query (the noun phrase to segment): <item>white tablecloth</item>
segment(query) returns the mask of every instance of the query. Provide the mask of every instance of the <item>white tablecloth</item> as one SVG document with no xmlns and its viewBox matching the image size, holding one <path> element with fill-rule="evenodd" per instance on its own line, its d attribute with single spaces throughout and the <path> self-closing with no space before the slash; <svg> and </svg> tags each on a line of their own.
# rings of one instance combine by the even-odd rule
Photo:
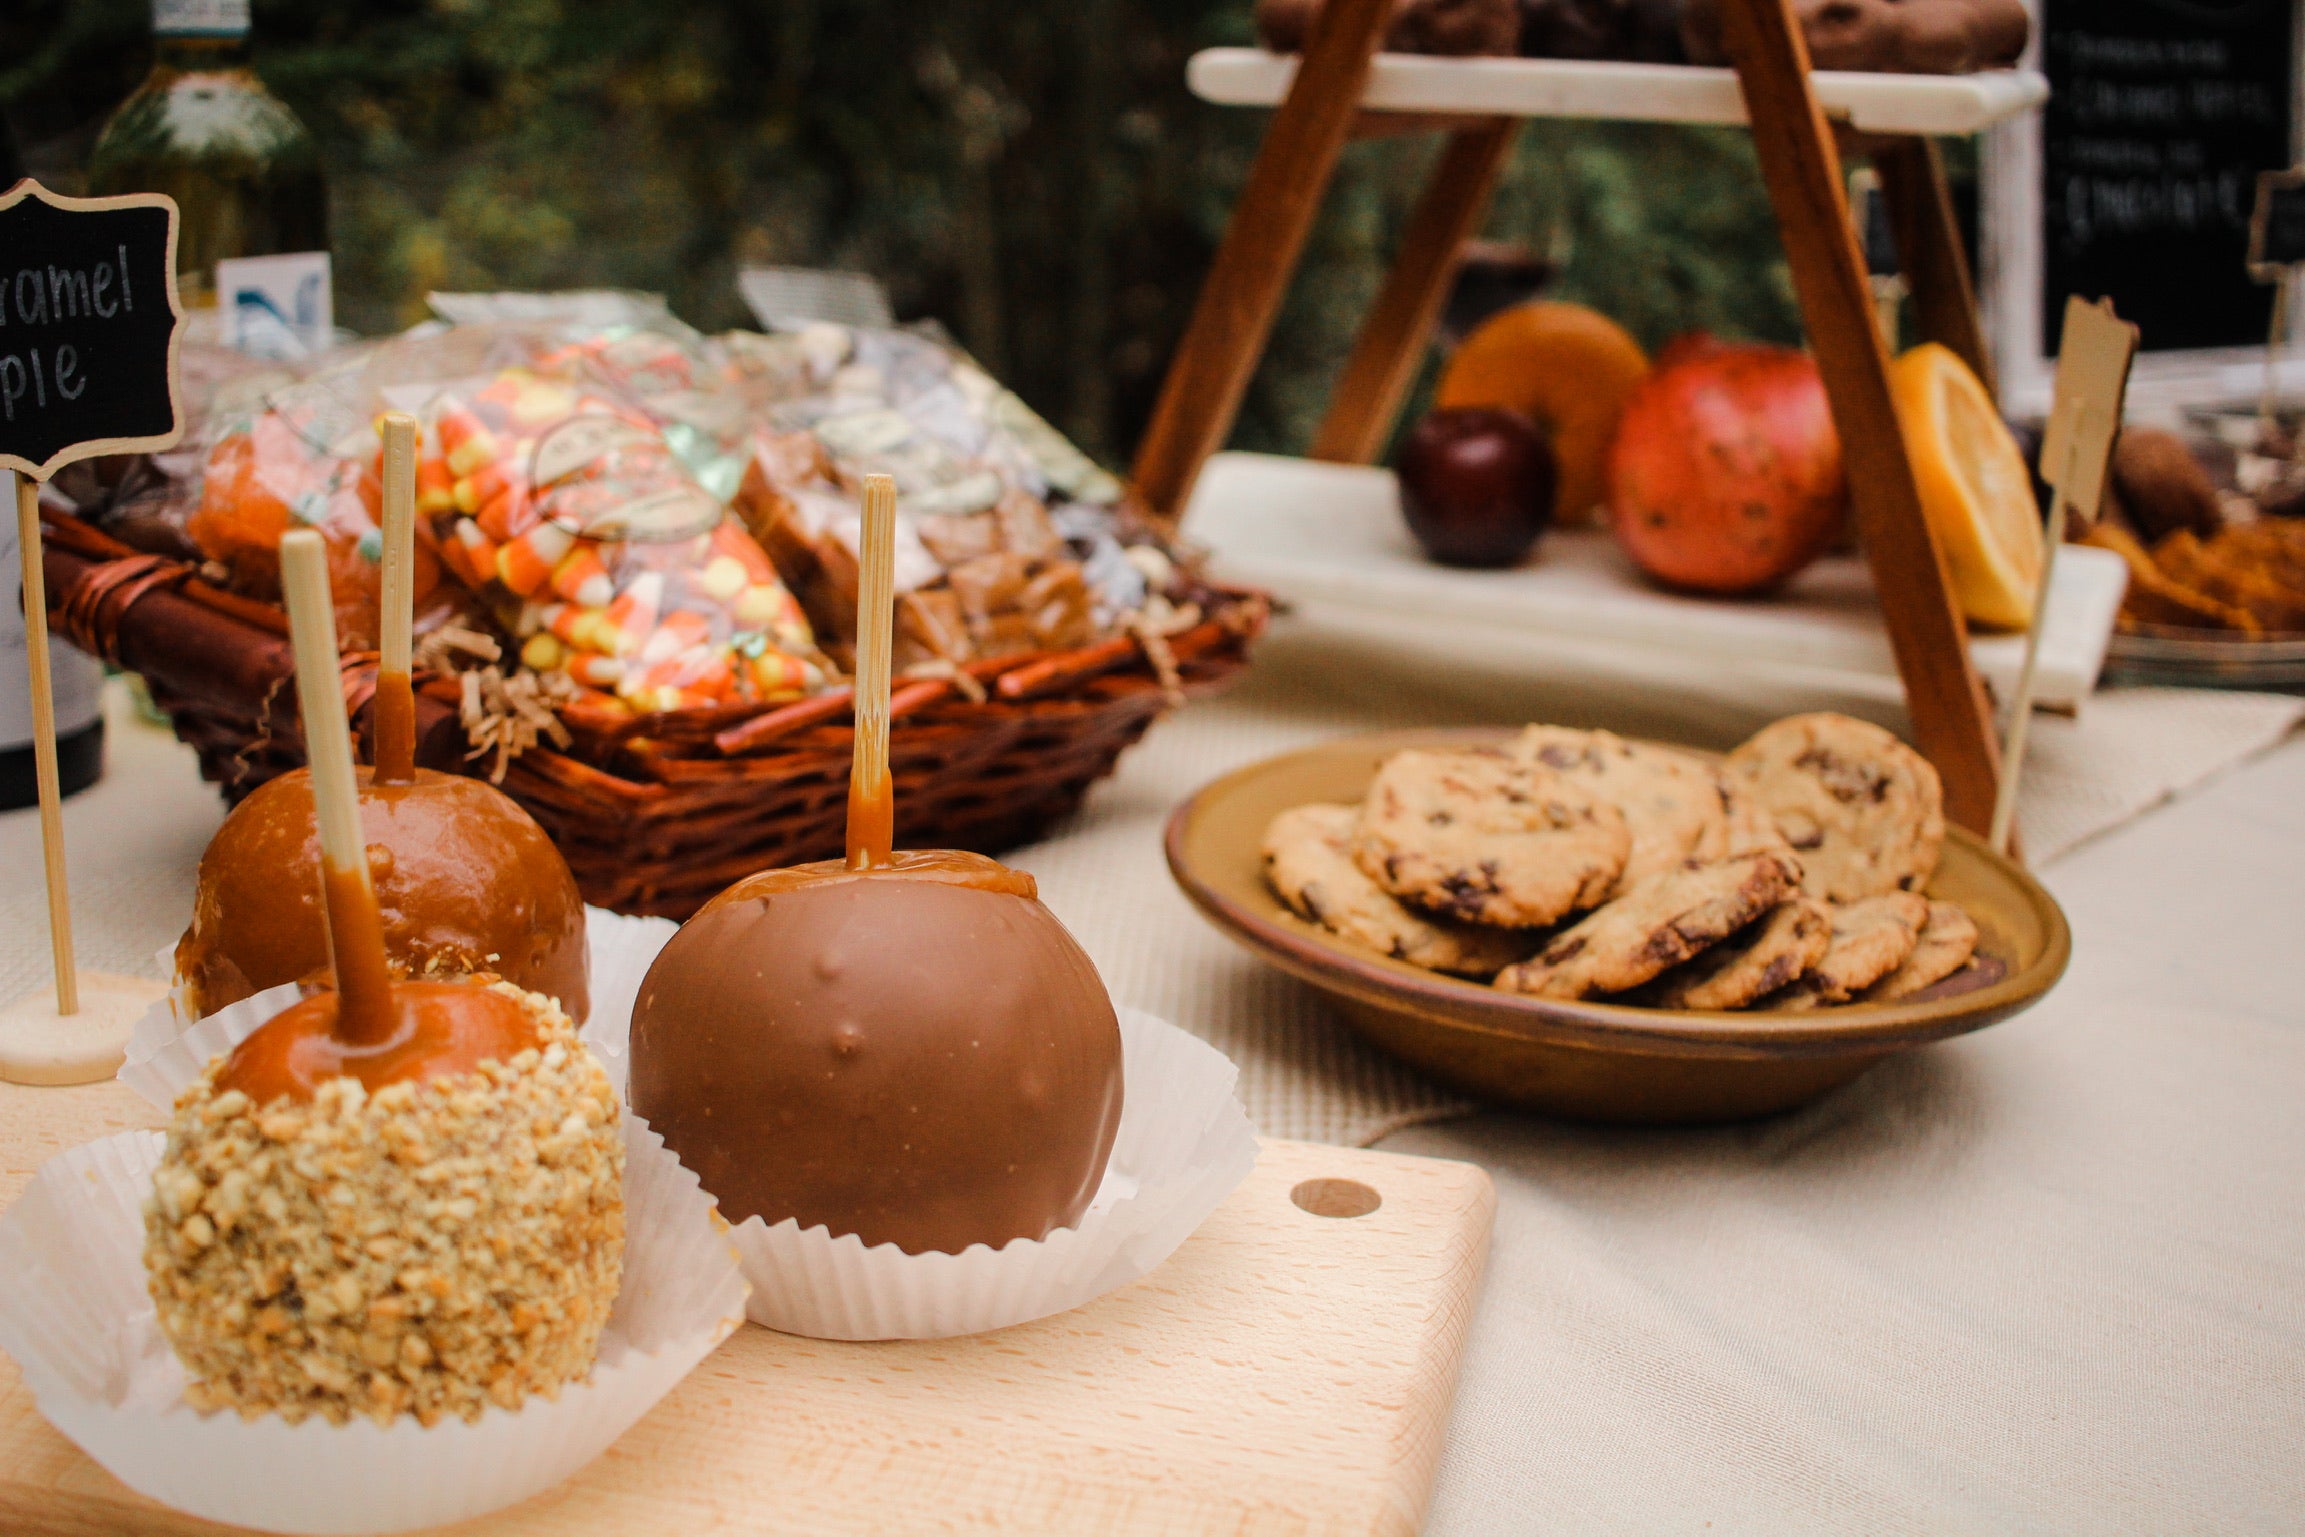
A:
<svg viewBox="0 0 2305 1537">
<path fill-rule="evenodd" d="M 1480 1162 L 1499 1183 L 1497 1229 L 1430 1520 L 1433 1533 L 2256 1533 L 2305 1529 L 2305 741 L 2295 741 L 2074 853 L 2046 874 L 2076 934 L 2070 974 L 2040 1007 L 1993 1030 L 1893 1060 L 1811 1109 L 1747 1127 L 1704 1131 L 1599 1130 L 1492 1113 L 1401 1133 L 1384 1147 Z"/>
<path fill-rule="evenodd" d="M 2039 1009 L 1984 1034 L 1892 1061 L 1812 1109 L 1744 1128 L 1669 1132 L 1600 1130 L 1494 1113 L 1396 1131 L 1386 1147 L 1478 1161 L 1499 1181 L 1498 1229 L 1430 1522 L 1435 1532 L 2256 1531 L 2305 1526 L 2305 741 L 2293 742 L 2109 833 L 2102 829 L 2274 742 L 2295 717 L 2293 702 L 2142 693 L 2099 699 L 2079 722 L 2042 721 L 2025 817 L 2038 853 L 2097 835 L 2047 868 L 2077 934 L 2072 972 Z M 1724 747 L 1775 713 L 1834 701 L 1710 687 L 1676 694 L 1607 671 L 1551 682 L 1283 632 L 1244 689 L 1160 726 L 1064 834 L 1017 857 L 1093 953 L 1119 1000 L 1178 1019 L 1235 1055 L 1258 1123 L 1279 1134 L 1354 1142 L 1466 1108 L 1354 1041 L 1305 990 L 1262 968 L 1199 922 L 1165 879 L 1156 831 L 1175 798 L 1237 762 L 1369 726 L 1547 718 Z M 139 972 L 185 922 L 195 863 L 222 810 L 181 747 L 117 712 L 107 779 L 67 807 L 82 963 Z M 0 998 L 37 983 L 47 962 L 34 817 L 0 815 Z"/>
</svg>

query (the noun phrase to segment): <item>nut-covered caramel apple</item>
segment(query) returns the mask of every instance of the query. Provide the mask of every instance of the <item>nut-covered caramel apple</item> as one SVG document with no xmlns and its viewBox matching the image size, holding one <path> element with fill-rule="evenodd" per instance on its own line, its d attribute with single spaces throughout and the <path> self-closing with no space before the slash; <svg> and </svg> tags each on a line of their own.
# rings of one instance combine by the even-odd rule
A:
<svg viewBox="0 0 2305 1537">
<path fill-rule="evenodd" d="M 364 769 L 360 789 L 362 836 L 381 914 L 389 963 L 395 976 L 420 978 L 490 973 L 554 999 L 580 1023 L 589 1009 L 583 903 L 565 860 L 527 813 L 495 788 L 470 778 L 418 769 L 408 783 L 375 783 Z M 324 978 L 329 958 L 320 890 L 320 854 L 309 771 L 297 769 L 262 786 L 227 817 L 200 862 L 193 918 L 176 951 L 176 971 L 198 1013 L 211 1013 L 274 985 Z"/>
<path fill-rule="evenodd" d="M 621 1117 L 612 1085 L 554 999 L 501 982 L 392 981 L 346 733 L 323 545 L 316 533 L 298 529 L 280 541 L 311 774 L 301 805 L 318 850 L 306 869 L 274 868 L 278 886 L 304 885 L 323 931 L 333 988 L 293 1003 L 213 1061 L 177 1101 L 145 1214 L 145 1269 L 161 1328 L 192 1378 L 186 1396 L 195 1408 L 332 1419 L 478 1417 L 492 1404 L 509 1409 L 587 1374 L 620 1285 L 624 1232 Z"/>
<path fill-rule="evenodd" d="M 971 853 L 904 853 L 860 871 L 839 860 L 752 876 L 717 896 L 669 942 L 641 986 L 631 1026 L 631 1103 L 718 1200 L 727 1220 L 796 1221 L 918 1254 L 1040 1238 L 1078 1221 L 1099 1185 L 1121 1116 L 1122 1054 L 1116 1014 L 1091 961 L 1039 899 L 1031 877 Z"/>
</svg>

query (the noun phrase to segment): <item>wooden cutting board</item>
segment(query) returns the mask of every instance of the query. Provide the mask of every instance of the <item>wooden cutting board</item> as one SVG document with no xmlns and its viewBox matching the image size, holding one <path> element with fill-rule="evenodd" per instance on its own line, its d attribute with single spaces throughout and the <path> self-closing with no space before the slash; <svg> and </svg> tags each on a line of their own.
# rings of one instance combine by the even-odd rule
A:
<svg viewBox="0 0 2305 1537">
<path fill-rule="evenodd" d="M 1424 1512 L 1488 1246 L 1494 1199 L 1489 1177 L 1473 1165 L 1296 1143 L 1265 1142 L 1257 1169 L 1191 1240 L 1149 1277 L 1082 1310 L 990 1335 L 948 1341 L 859 1344 L 804 1340 L 746 1325 L 635 1428 L 574 1480 L 500 1515 L 454 1528 L 457 1533 L 637 1537 L 733 1533 L 1410 1533 Z M 223 1532 L 145 1501 L 77 1451 L 39 1415 L 12 1362 L 0 1355 L 0 1529 L 16 1537 Z M 13 1201 L 40 1162 L 69 1146 L 160 1119 L 122 1086 L 111 1083 L 72 1089 L 0 1087 L 0 1203 Z"/>
</svg>

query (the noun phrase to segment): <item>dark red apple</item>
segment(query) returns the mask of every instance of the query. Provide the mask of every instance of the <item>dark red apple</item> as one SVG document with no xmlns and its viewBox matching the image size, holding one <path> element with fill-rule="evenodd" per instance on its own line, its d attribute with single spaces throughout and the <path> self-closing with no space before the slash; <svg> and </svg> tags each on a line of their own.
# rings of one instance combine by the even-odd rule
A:
<svg viewBox="0 0 2305 1537">
<path fill-rule="evenodd" d="M 1548 526 L 1554 502 L 1556 467 L 1551 447 L 1529 418 L 1515 411 L 1485 407 L 1437 409 L 1416 423 L 1401 446 L 1396 466 L 1403 512 L 1410 531 L 1431 559 L 1444 564 L 1473 567 L 1506 567 L 1520 561 Z"/>
</svg>

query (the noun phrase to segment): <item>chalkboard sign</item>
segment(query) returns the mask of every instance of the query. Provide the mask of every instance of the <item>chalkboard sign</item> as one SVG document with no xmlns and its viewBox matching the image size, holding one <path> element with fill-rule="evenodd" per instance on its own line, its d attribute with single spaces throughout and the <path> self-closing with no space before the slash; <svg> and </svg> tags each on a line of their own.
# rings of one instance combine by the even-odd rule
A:
<svg viewBox="0 0 2305 1537">
<path fill-rule="evenodd" d="M 175 351 L 179 310 L 174 278 L 178 211 L 171 200 L 152 193 L 94 200 L 60 197 L 27 180 L 0 198 L 0 465 L 43 479 L 67 462 L 96 455 L 148 451 L 171 446 L 180 433 Z"/>
<path fill-rule="evenodd" d="M 2251 275 L 2263 284 L 2281 281 L 2289 269 L 2305 263 L 2305 169 L 2261 175 L 2251 224 L 2248 263 Z"/>
<path fill-rule="evenodd" d="M 2122 315 L 2140 326 L 2146 352 L 2263 345 L 2270 316 L 2271 293 L 2248 274 L 2245 262 L 2258 175 L 2291 166 L 2296 16 L 2292 0 L 2045 0 L 2043 64 L 2052 86 L 2042 139 L 2043 354 L 2055 353 L 2064 295 L 2111 296 Z"/>
</svg>

